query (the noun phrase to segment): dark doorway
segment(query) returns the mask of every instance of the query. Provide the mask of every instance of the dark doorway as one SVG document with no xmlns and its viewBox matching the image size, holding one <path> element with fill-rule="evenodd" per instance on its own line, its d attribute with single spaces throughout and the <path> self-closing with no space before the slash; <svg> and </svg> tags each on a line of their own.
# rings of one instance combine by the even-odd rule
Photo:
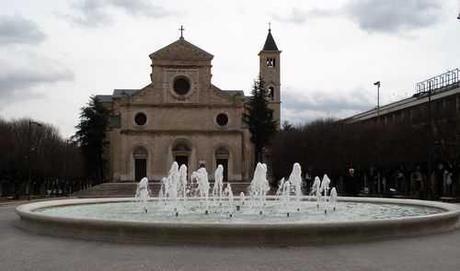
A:
<svg viewBox="0 0 460 271">
<path fill-rule="evenodd" d="M 216 165 L 219 166 L 217 165 L 222 165 L 224 169 L 223 174 L 223 181 L 226 182 L 228 181 L 228 159 L 216 159 Z"/>
<path fill-rule="evenodd" d="M 146 177 L 147 173 L 147 166 L 146 159 L 135 159 L 135 178 L 136 182 L 139 182 L 142 178 Z"/>
<path fill-rule="evenodd" d="M 148 154 L 147 150 L 143 147 L 139 146 L 134 150 L 133 155 L 134 161 L 134 165 L 135 181 L 139 182 L 142 178 L 147 177 L 147 166 Z"/>
<path fill-rule="evenodd" d="M 176 155 L 175 160 L 178 163 L 179 167 L 183 164 L 185 164 L 187 167 L 188 169 L 188 156 L 182 155 Z"/>
</svg>

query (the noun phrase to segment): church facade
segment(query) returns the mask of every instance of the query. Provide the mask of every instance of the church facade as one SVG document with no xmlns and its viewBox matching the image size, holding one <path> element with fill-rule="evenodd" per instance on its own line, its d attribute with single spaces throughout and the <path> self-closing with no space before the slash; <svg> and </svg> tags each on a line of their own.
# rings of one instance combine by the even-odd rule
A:
<svg viewBox="0 0 460 271">
<path fill-rule="evenodd" d="M 173 161 L 187 165 L 190 172 L 204 166 L 210 174 L 222 163 L 224 170 L 224 179 L 235 182 L 250 180 L 254 166 L 253 146 L 250 140 L 250 132 L 242 120 L 247 99 L 243 91 L 223 90 L 212 84 L 212 63 L 213 55 L 185 40 L 182 35 L 178 40 L 151 54 L 151 83 L 140 89 L 115 89 L 112 95 L 100 95 L 96 96 L 110 111 L 110 124 L 106 134 L 108 142 L 105 154 L 108 163 L 106 177 L 114 182 L 137 181 L 146 176 L 152 181 L 157 181 L 166 176 Z M 280 121 L 280 54 L 270 30 L 263 48 L 259 53 L 260 63 L 260 73 L 270 93 L 270 106 L 274 111 L 274 119 Z"/>
</svg>

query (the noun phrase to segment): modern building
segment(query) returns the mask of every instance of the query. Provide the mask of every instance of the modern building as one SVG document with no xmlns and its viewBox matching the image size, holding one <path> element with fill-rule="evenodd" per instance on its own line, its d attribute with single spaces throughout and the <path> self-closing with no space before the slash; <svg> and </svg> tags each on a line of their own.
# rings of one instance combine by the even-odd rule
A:
<svg viewBox="0 0 460 271">
<path fill-rule="evenodd" d="M 242 120 L 247 98 L 242 90 L 223 90 L 212 83 L 212 63 L 213 55 L 185 40 L 181 33 L 180 39 L 149 55 L 152 71 L 150 75 L 151 83 L 140 89 L 115 89 L 112 95 L 98 95 L 97 98 L 111 111 L 111 123 L 106 135 L 109 142 L 105 155 L 109 163 L 106 175 L 113 181 L 137 181 L 146 176 L 151 180 L 158 180 L 167 175 L 173 161 L 187 165 L 190 172 L 204 165 L 210 174 L 221 163 L 224 167 L 224 178 L 230 181 L 241 181 L 248 180 L 254 168 L 253 146 L 250 140 L 250 132 Z M 280 121 L 280 54 L 269 28 L 265 44 L 259 54 L 260 64 L 260 74 L 270 92 L 270 106 L 274 111 L 274 120 Z"/>
<path fill-rule="evenodd" d="M 437 147 L 448 152 L 452 152 L 455 157 L 455 151 L 460 149 L 460 69 L 454 69 L 416 84 L 415 93 L 412 97 L 404 99 L 360 113 L 342 120 L 345 124 L 378 124 L 384 126 L 408 126 L 417 127 L 430 134 L 433 142 Z"/>
</svg>

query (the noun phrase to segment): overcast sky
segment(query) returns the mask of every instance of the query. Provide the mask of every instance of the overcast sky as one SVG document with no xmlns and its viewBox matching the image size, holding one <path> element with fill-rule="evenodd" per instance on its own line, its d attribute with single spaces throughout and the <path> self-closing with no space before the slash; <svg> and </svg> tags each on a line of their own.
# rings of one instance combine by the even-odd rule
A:
<svg viewBox="0 0 460 271">
<path fill-rule="evenodd" d="M 272 1 L 236 0 L 225 1 L 207 0 L 69 0 L 65 1 L 45 0 L 0 1 L 0 117 L 7 119 L 29 117 L 55 125 L 64 137 L 74 134 L 80 108 L 95 94 L 111 94 L 114 88 L 141 88 L 149 83 L 150 65 L 149 54 L 178 39 L 180 24 L 185 26 L 185 39 L 213 54 L 213 83 L 222 89 L 239 89 L 249 93 L 258 72 L 258 53 L 264 44 L 269 21 L 272 26 L 272 32 L 279 49 L 283 51 L 281 56 L 282 86 L 282 119 L 297 123 L 321 117 L 345 117 L 374 107 L 376 103 L 376 90 L 372 83 L 378 80 L 382 81 L 381 100 L 385 103 L 413 95 L 415 83 L 454 68 L 460 67 L 460 21 L 456 19 L 460 8 L 460 0 L 367 0 L 317 1 L 295 0 Z"/>
</svg>

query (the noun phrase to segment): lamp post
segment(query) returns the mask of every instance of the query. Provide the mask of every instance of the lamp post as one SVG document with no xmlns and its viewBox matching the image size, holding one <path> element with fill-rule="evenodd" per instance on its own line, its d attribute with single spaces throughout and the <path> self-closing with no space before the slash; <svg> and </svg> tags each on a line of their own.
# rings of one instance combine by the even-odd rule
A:
<svg viewBox="0 0 460 271">
<path fill-rule="evenodd" d="M 27 150 L 28 166 L 28 180 L 26 186 L 26 192 L 28 200 L 30 200 L 31 199 L 30 186 L 32 182 L 31 179 L 32 179 L 31 175 L 32 169 L 32 161 L 31 157 L 33 148 L 32 143 L 32 125 L 35 125 L 39 127 L 42 127 L 42 123 L 41 125 L 40 123 L 30 120 L 28 122 L 28 131 L 27 129 L 28 137 L 28 146 Z"/>
<path fill-rule="evenodd" d="M 377 86 L 377 121 L 379 118 L 379 112 L 380 106 L 379 91 L 381 84 L 381 83 L 382 82 L 378 81 L 373 84 L 376 86 Z"/>
<path fill-rule="evenodd" d="M 379 128 L 380 126 L 380 103 L 379 92 L 381 84 L 381 82 L 380 81 L 376 81 L 373 85 L 377 86 L 377 124 Z M 380 158 L 380 152 L 378 147 L 377 152 L 377 193 L 380 194 L 381 190 L 381 186 L 380 171 L 381 169 L 379 164 Z"/>
</svg>

